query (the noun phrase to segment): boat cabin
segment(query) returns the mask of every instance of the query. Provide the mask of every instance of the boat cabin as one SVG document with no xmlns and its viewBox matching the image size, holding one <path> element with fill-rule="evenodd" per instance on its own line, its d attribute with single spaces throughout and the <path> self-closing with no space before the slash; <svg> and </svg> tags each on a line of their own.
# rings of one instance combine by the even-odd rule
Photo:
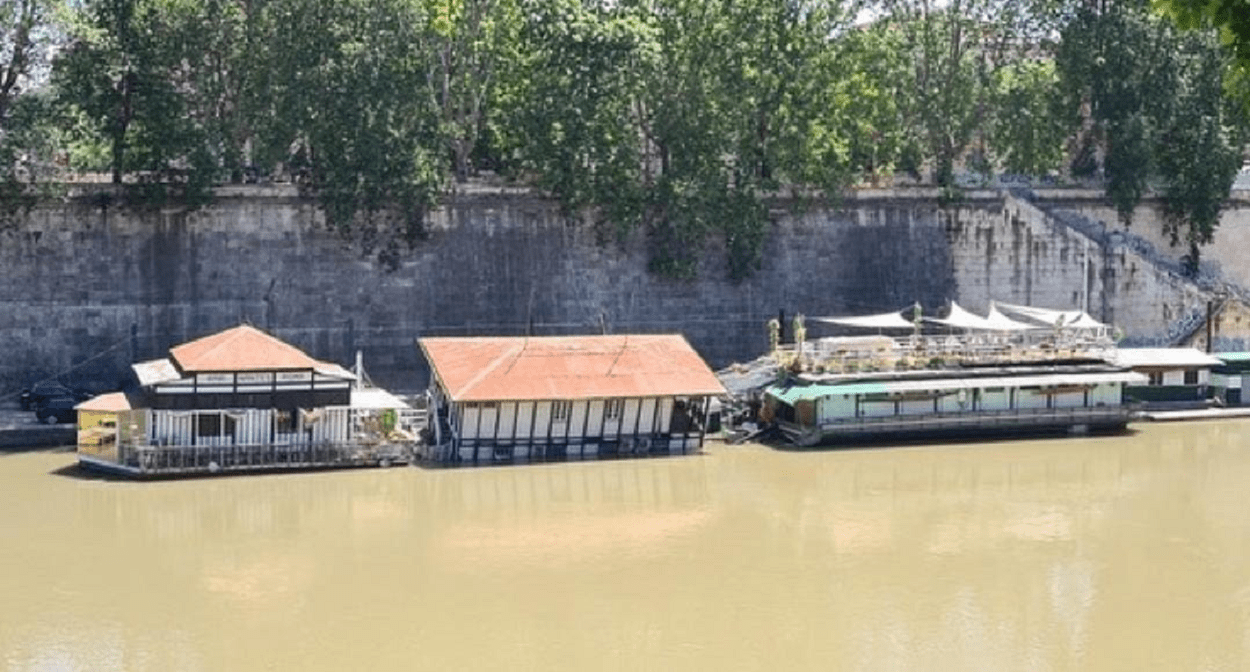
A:
<svg viewBox="0 0 1250 672">
<path fill-rule="evenodd" d="M 1089 367 L 1059 372 L 1044 369 L 951 370 L 933 374 L 895 375 L 872 378 L 814 381 L 793 378 L 765 389 L 761 420 L 774 422 L 791 443 L 804 446 L 888 437 L 935 437 L 946 434 L 1008 433 L 1084 429 L 1122 429 L 1130 417 L 1121 400 L 1123 385 L 1144 382 L 1144 376 L 1136 373 Z"/>
<path fill-rule="evenodd" d="M 1200 404 L 1207 400 L 1212 368 L 1222 365 L 1222 361 L 1195 348 L 1158 347 L 1154 348 L 1121 348 L 1115 351 L 1112 361 L 1116 364 L 1142 374 L 1147 378 L 1144 384 L 1127 386 L 1125 392 L 1126 400 L 1145 403 L 1154 406 Z"/>
<path fill-rule="evenodd" d="M 439 461 L 478 462 L 594 456 L 684 453 L 700 449 L 706 433 L 711 400 L 726 393 L 716 376 L 681 335 L 421 338 L 418 344 L 430 365 L 429 424 L 434 437 L 424 457 Z"/>
</svg>

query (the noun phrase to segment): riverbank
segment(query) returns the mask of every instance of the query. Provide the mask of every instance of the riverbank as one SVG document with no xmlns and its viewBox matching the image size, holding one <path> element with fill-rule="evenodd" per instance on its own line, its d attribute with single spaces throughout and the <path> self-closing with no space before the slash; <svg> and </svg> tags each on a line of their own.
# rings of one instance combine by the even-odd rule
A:
<svg viewBox="0 0 1250 672">
<path fill-rule="evenodd" d="M 12 452 L 30 449 L 67 446 L 73 446 L 76 441 L 76 426 L 71 423 L 48 425 L 40 423 L 33 412 L 14 409 L 0 409 L 0 452 Z"/>
<path fill-rule="evenodd" d="M 1207 408 L 1153 411 L 1146 411 L 1141 414 L 1141 418 L 1149 421 L 1164 422 L 1200 420 L 1228 419 L 1250 417 L 1250 407 L 1220 408 L 1211 407 Z"/>
</svg>

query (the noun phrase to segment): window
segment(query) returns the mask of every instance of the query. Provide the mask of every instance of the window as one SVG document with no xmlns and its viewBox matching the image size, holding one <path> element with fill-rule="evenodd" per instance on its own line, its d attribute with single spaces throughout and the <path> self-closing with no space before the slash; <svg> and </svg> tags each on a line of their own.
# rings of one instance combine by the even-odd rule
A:
<svg viewBox="0 0 1250 672">
<path fill-rule="evenodd" d="M 624 405 L 624 399 L 610 399 L 605 401 L 605 419 L 611 421 L 620 419 L 623 413 Z"/>
<path fill-rule="evenodd" d="M 215 414 L 200 414 L 196 416 L 197 420 L 197 429 L 196 434 L 200 437 L 218 437 L 221 433 L 221 415 Z"/>
<path fill-rule="evenodd" d="M 1163 372 L 1148 372 L 1148 386 L 1163 386 Z"/>
<path fill-rule="evenodd" d="M 290 410 L 274 410 L 275 433 L 289 433 L 295 432 L 294 412 Z"/>
<path fill-rule="evenodd" d="M 556 401 L 552 403 L 552 420 L 555 422 L 568 422 L 571 415 L 572 401 Z"/>
<path fill-rule="evenodd" d="M 1197 385 L 1199 382 L 1198 370 L 1186 370 L 1184 373 L 1184 385 Z"/>
</svg>

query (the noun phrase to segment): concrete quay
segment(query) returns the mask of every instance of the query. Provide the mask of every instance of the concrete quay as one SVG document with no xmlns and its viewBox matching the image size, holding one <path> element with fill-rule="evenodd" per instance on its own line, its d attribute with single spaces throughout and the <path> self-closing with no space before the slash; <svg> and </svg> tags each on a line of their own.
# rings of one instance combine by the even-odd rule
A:
<svg viewBox="0 0 1250 672">
<path fill-rule="evenodd" d="M 29 449 L 66 446 L 73 446 L 76 441 L 76 426 L 72 423 L 46 425 L 39 422 L 32 411 L 24 411 L 14 408 L 0 408 L 0 452 L 5 452 Z"/>
<path fill-rule="evenodd" d="M 1250 407 L 1220 408 L 1210 407 L 1208 408 L 1150 411 L 1144 411 L 1138 416 L 1142 419 L 1152 421 L 1175 421 L 1225 419 L 1243 417 L 1250 417 Z"/>
</svg>

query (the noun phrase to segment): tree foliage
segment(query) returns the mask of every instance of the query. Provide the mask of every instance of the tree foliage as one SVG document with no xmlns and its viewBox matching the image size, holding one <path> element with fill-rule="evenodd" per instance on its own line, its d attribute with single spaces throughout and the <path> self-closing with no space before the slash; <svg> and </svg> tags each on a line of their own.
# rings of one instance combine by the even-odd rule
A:
<svg viewBox="0 0 1250 672">
<path fill-rule="evenodd" d="M 1174 244 L 1187 244 L 1189 266 L 1197 268 L 1200 244 L 1209 243 L 1240 163 L 1240 130 L 1245 122 L 1232 117 L 1223 90 L 1229 60 L 1209 33 L 1179 34 L 1171 24 L 1150 13 L 1144 3 L 1128 1 L 1081 6 L 1064 29 L 1056 61 L 1063 95 L 1081 148 L 1079 169 L 1105 175 L 1107 193 L 1125 222 L 1130 222 L 1135 207 L 1151 189 L 1161 192 L 1167 213 L 1165 229 Z"/>
<path fill-rule="evenodd" d="M 41 175 L 48 173 L 55 147 L 50 141 L 57 135 L 51 122 L 53 115 L 46 93 L 39 90 L 38 81 L 45 77 L 50 52 L 56 41 L 56 15 L 58 6 L 51 0 L 9 0 L 0 4 L 0 217 L 7 219 L 20 208 L 30 204 L 31 187 Z"/>
<path fill-rule="evenodd" d="M 438 117 L 432 105 L 425 61 L 409 45 L 419 43 L 427 16 L 420 5 L 405 0 L 363 1 L 325 3 L 314 0 L 273 0 L 266 6 L 264 19 L 272 47 L 263 55 L 264 70 L 260 74 L 262 96 L 254 104 L 270 111 L 258 133 L 257 147 L 266 167 L 280 163 L 299 176 L 321 200 L 329 224 L 344 232 L 351 230 L 359 216 L 372 227 L 374 216 L 392 209 L 399 213 L 398 224 L 409 239 L 421 234 L 423 210 L 432 203 L 442 181 L 444 167 L 439 159 Z"/>
<path fill-rule="evenodd" d="M 760 265 L 770 224 L 768 201 L 776 195 L 834 195 L 856 182 L 886 183 L 903 171 L 952 190 L 962 179 L 1004 171 L 1042 176 L 1062 172 L 1103 180 L 1109 197 L 1126 218 L 1145 194 L 1155 191 L 1166 201 L 1168 233 L 1196 259 L 1199 247 L 1211 240 L 1245 126 L 1227 94 L 1239 18 L 1187 10 L 1188 0 L 1155 0 L 1159 6 L 1203 30 L 1184 35 L 1149 13 L 1145 0 L 424 0 L 80 0 L 69 5 L 63 27 L 48 31 L 58 0 L 9 0 L 0 7 L 0 160 L 8 174 L 28 150 L 68 157 L 71 168 L 109 171 L 116 182 L 146 182 L 204 196 L 215 182 L 290 178 L 319 200 L 331 226 L 352 236 L 384 228 L 411 241 L 422 235 L 423 214 L 445 190 L 485 169 L 544 190 L 561 201 L 572 221 L 586 219 L 607 239 L 636 232 L 646 236 L 652 271 L 670 278 L 691 278 L 713 242 L 724 248 L 729 277 L 744 278 Z M 66 36 L 46 89 L 33 96 L 19 86 L 55 35 Z"/>
</svg>

